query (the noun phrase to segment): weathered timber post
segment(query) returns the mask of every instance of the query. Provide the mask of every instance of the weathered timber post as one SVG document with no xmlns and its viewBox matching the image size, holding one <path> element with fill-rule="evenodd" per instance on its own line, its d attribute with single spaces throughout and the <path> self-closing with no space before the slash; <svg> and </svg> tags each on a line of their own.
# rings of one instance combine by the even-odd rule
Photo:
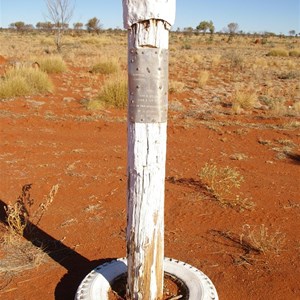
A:
<svg viewBox="0 0 300 300">
<path fill-rule="evenodd" d="M 184 262 L 170 258 L 164 258 L 164 189 L 165 177 L 167 114 L 168 100 L 168 44 L 169 30 L 174 21 L 175 15 L 175 0 L 123 0 L 124 25 L 128 30 L 128 177 L 127 200 L 127 258 L 120 258 L 98 266 L 84 277 L 76 292 L 75 300 L 108 300 L 112 288 L 127 272 L 127 285 L 126 300 L 162 300 L 164 271 L 172 276 L 180 284 L 181 296 L 189 300 L 218 300 L 218 294 L 211 280 L 199 270 Z"/>
<path fill-rule="evenodd" d="M 128 180 L 127 203 L 127 261 L 128 265 L 127 294 L 128 299 L 135 300 L 157 300 L 163 298 L 163 280 L 164 272 L 163 268 L 164 252 L 164 194 L 166 147 L 167 114 L 168 98 L 168 54 L 169 30 L 174 21 L 175 15 L 175 0 L 123 0 L 124 27 L 128 29 Z"/>
</svg>

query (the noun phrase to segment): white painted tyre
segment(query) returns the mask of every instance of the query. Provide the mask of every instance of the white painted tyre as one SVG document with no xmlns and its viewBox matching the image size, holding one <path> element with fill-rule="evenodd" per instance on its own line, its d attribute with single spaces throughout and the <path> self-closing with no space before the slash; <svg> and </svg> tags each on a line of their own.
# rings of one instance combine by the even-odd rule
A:
<svg viewBox="0 0 300 300">
<path fill-rule="evenodd" d="M 127 262 L 126 258 L 121 258 L 104 264 L 97 267 L 85 277 L 78 288 L 75 296 L 75 300 L 108 300 L 108 294 L 114 280 L 123 274 L 127 272 Z M 211 280 L 202 272 L 189 264 L 176 260 L 168 258 L 164 258 L 164 272 L 169 274 L 185 284 L 188 291 L 188 297 L 181 300 L 218 300 L 217 292 Z"/>
</svg>

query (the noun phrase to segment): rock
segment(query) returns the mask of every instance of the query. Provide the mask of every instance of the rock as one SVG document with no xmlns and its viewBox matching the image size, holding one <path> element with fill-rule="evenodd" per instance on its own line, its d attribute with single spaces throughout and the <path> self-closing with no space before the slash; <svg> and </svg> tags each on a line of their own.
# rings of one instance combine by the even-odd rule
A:
<svg viewBox="0 0 300 300">
<path fill-rule="evenodd" d="M 63 100 L 63 102 L 65 102 L 69 103 L 73 101 L 76 101 L 76 99 L 72 97 L 64 97 Z"/>
</svg>

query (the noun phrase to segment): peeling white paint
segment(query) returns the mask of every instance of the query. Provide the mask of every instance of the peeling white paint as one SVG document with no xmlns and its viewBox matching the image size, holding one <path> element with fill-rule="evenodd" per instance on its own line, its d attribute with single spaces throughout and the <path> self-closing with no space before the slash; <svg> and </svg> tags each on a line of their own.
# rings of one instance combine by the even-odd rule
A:
<svg viewBox="0 0 300 300">
<path fill-rule="evenodd" d="M 133 24 L 146 20 L 152 19 L 163 20 L 167 22 L 171 25 L 173 25 L 175 20 L 176 2 L 175 0 L 123 0 L 123 12 L 124 28 L 130 29 Z"/>
</svg>

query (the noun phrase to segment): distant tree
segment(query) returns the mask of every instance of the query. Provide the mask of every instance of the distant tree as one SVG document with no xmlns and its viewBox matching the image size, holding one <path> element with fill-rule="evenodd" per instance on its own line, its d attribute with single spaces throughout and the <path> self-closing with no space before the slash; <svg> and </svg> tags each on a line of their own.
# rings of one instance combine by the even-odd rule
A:
<svg viewBox="0 0 300 300">
<path fill-rule="evenodd" d="M 192 34 L 194 32 L 194 28 L 190 26 L 188 27 L 184 27 L 183 30 L 184 33 Z"/>
<path fill-rule="evenodd" d="M 40 30 L 46 31 L 50 31 L 54 28 L 54 24 L 53 24 L 50 22 L 39 22 L 36 24 L 36 28 Z"/>
<path fill-rule="evenodd" d="M 294 30 L 290 30 L 289 33 L 290 36 L 295 36 L 296 35 L 296 31 Z"/>
<path fill-rule="evenodd" d="M 102 26 L 99 19 L 95 17 L 90 19 L 89 19 L 86 25 L 85 25 L 89 33 L 95 32 L 95 33 L 99 34 L 100 30 L 101 30 Z"/>
<path fill-rule="evenodd" d="M 17 29 L 15 30 L 20 31 L 24 30 L 25 24 L 23 21 L 16 21 L 18 22 L 11 23 L 9 27 L 13 29 Z"/>
<path fill-rule="evenodd" d="M 37 24 L 36 22 L 36 28 L 39 30 L 43 29 L 42 28 L 42 22 L 38 22 Z"/>
<path fill-rule="evenodd" d="M 208 30 L 212 35 L 214 33 L 215 29 L 214 25 L 212 21 L 203 21 L 201 22 L 200 22 L 198 26 L 195 28 L 199 31 L 201 31 L 205 34 Z"/>
<path fill-rule="evenodd" d="M 73 24 L 74 31 L 75 30 L 77 31 L 82 30 L 83 26 L 83 23 L 79 22 L 77 22 Z"/>
<path fill-rule="evenodd" d="M 239 25 L 237 23 L 231 22 L 233 23 L 230 23 L 227 25 L 228 31 L 231 35 L 233 35 L 238 31 Z"/>
<path fill-rule="evenodd" d="M 34 30 L 34 26 L 31 24 L 25 24 L 24 26 L 24 30 L 29 31 L 30 31 Z"/>
<path fill-rule="evenodd" d="M 212 21 L 210 21 L 209 24 L 209 30 L 212 35 L 215 31 L 215 27 Z"/>
<path fill-rule="evenodd" d="M 55 28 L 56 34 L 55 41 L 58 53 L 59 52 L 61 52 L 63 35 L 64 35 L 65 30 L 69 27 L 65 25 L 67 25 L 71 19 L 73 14 L 74 8 L 73 0 L 45 0 L 48 12 L 47 17 L 50 20 L 55 24 Z"/>
</svg>

